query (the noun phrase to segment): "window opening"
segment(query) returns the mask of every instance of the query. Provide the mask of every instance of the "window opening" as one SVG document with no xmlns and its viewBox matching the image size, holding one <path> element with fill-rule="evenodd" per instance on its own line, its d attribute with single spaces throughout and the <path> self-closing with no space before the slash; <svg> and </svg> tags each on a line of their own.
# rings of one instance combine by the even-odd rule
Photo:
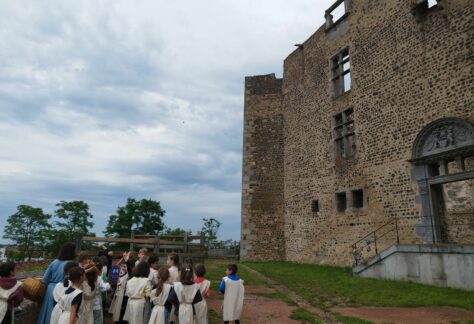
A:
<svg viewBox="0 0 474 324">
<path fill-rule="evenodd" d="M 347 92 L 351 89 L 351 78 L 350 67 L 349 48 L 345 48 L 331 59 L 331 70 L 332 76 L 331 80 L 333 85 L 334 95 L 337 96 Z"/>
<path fill-rule="evenodd" d="M 354 113 L 353 108 L 349 108 L 343 112 L 338 114 L 334 116 L 334 135 L 336 154 L 337 158 L 347 158 L 353 156 L 356 148 L 355 140 Z"/>
<path fill-rule="evenodd" d="M 311 204 L 311 209 L 313 213 L 319 213 L 320 209 L 319 202 L 318 200 L 313 200 Z"/>
<path fill-rule="evenodd" d="M 364 204 L 364 200 L 363 191 L 362 189 L 357 189 L 359 190 L 353 190 L 352 192 L 353 204 L 353 208 L 363 208 Z"/>
<path fill-rule="evenodd" d="M 341 192 L 336 194 L 337 210 L 339 212 L 344 212 L 347 208 L 347 201 L 346 194 L 345 192 Z"/>
</svg>

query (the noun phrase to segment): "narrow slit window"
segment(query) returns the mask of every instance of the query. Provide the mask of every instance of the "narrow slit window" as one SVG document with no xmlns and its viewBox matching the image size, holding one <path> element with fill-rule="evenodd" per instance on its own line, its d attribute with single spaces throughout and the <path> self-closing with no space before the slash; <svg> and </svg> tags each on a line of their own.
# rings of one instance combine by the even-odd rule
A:
<svg viewBox="0 0 474 324">
<path fill-rule="evenodd" d="M 312 212 L 316 214 L 319 213 L 320 209 L 319 202 L 318 200 L 313 200 L 311 203 L 311 208 Z"/>
<path fill-rule="evenodd" d="M 354 208 L 363 208 L 364 204 L 364 199 L 363 190 L 359 189 L 360 190 L 356 190 L 352 191 L 353 205 Z"/>
<path fill-rule="evenodd" d="M 347 208 L 347 200 L 345 191 L 340 193 L 337 193 L 336 196 L 337 211 L 340 212 L 344 212 Z"/>
</svg>

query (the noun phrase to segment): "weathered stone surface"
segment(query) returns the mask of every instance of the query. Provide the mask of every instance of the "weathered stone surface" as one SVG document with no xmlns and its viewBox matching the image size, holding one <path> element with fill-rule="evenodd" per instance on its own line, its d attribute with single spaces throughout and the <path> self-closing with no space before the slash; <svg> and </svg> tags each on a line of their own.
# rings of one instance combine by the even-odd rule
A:
<svg viewBox="0 0 474 324">
<path fill-rule="evenodd" d="M 241 258 L 246 259 L 285 259 L 290 261 L 347 265 L 352 263 L 351 244 L 379 226 L 394 218 L 398 219 L 401 241 L 405 243 L 422 243 L 423 239 L 415 229 L 422 221 L 418 184 L 413 180 L 410 160 L 415 139 L 425 126 L 441 118 L 454 117 L 474 123 L 473 87 L 474 2 L 467 0 L 442 0 L 439 6 L 418 15 L 412 13 L 411 0 L 354 0 L 349 3 L 349 13 L 341 27 L 327 31 L 322 27 L 285 59 L 283 81 L 271 75 L 246 77 L 242 206 L 242 227 Z M 355 155 L 350 158 L 336 158 L 333 131 L 333 116 L 351 107 L 354 109 L 355 135 Z M 330 78 L 330 58 L 349 46 L 352 87 L 350 91 L 334 98 Z M 348 208 L 343 212 L 336 212 L 336 194 L 340 192 L 347 192 Z M 364 208 L 353 208 L 351 197 L 354 189 L 363 189 Z M 319 200 L 320 213 L 311 212 L 312 200 Z M 453 201 L 461 199 L 451 195 Z"/>
</svg>

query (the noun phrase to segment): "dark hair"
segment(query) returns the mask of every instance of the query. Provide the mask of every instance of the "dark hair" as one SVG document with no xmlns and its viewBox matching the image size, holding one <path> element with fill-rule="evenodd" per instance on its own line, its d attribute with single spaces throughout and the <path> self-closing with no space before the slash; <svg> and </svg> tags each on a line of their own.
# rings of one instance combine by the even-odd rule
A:
<svg viewBox="0 0 474 324">
<path fill-rule="evenodd" d="M 227 267 L 227 269 L 232 273 L 230 274 L 235 275 L 237 272 L 238 268 L 236 264 L 229 264 Z"/>
<path fill-rule="evenodd" d="M 133 272 L 133 276 L 136 277 L 146 278 L 149 276 L 150 270 L 150 265 L 145 261 L 141 261 L 135 266 L 132 272 Z"/>
<path fill-rule="evenodd" d="M 204 276 L 206 273 L 206 269 L 204 265 L 202 264 L 197 264 L 194 269 L 196 274 L 196 276 L 200 277 L 204 277 Z"/>
<path fill-rule="evenodd" d="M 63 244 L 58 254 L 57 259 L 62 260 L 60 261 L 73 260 L 76 256 L 76 248 L 75 244 L 71 242 L 66 242 L 68 243 Z"/>
<path fill-rule="evenodd" d="M 154 263 L 157 263 L 158 261 L 158 257 L 154 256 L 152 256 L 148 258 L 148 262 L 150 266 Z"/>
<path fill-rule="evenodd" d="M 12 272 L 15 270 L 15 263 L 11 261 L 6 261 L 8 262 L 2 262 L 0 265 L 0 277 L 10 277 Z"/>
<path fill-rule="evenodd" d="M 74 261 L 69 261 L 71 262 L 67 262 L 64 266 L 64 278 L 63 285 L 64 287 L 68 287 L 69 285 L 69 271 L 74 267 L 78 267 L 78 263 Z"/>
<path fill-rule="evenodd" d="M 69 272 L 69 279 L 71 282 L 76 284 L 80 282 L 84 274 L 84 269 L 81 268 L 77 266 L 72 268 L 71 268 Z"/>
<path fill-rule="evenodd" d="M 86 277 L 88 285 L 90 286 L 91 290 L 94 290 L 96 286 L 97 278 L 98 280 L 98 275 L 95 269 L 86 273 Z"/>
<path fill-rule="evenodd" d="M 180 275 L 180 280 L 182 284 L 187 285 L 191 285 L 195 282 L 193 280 L 194 278 L 194 274 L 193 270 L 192 265 L 188 264 L 183 264 L 181 268 Z"/>
<path fill-rule="evenodd" d="M 174 265 L 175 266 L 179 268 L 179 256 L 176 254 L 169 254 L 168 257 L 169 258 L 173 261 Z"/>
<path fill-rule="evenodd" d="M 190 266 L 194 268 L 193 263 L 193 261 L 191 257 L 187 257 L 185 258 L 183 263 L 185 264 L 192 265 Z"/>
<path fill-rule="evenodd" d="M 165 267 L 163 267 L 158 270 L 158 280 L 156 290 L 156 296 L 159 296 L 163 290 L 164 284 L 169 278 L 170 274 L 169 275 L 169 270 Z"/>
<path fill-rule="evenodd" d="M 98 271 L 102 271 L 103 267 L 103 266 L 102 262 L 98 261 L 95 262 L 95 267 L 96 267 Z"/>
<path fill-rule="evenodd" d="M 88 259 L 92 259 L 85 253 L 81 252 L 80 254 L 79 252 L 78 261 L 79 262 L 81 262 Z"/>
</svg>

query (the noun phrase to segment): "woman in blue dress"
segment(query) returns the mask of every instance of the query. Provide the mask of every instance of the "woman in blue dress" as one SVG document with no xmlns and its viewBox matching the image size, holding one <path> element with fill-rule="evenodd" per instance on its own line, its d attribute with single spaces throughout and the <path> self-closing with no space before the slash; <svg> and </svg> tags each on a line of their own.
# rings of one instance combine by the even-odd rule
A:
<svg viewBox="0 0 474 324">
<path fill-rule="evenodd" d="M 59 252 L 58 256 L 48 267 L 43 277 L 43 282 L 47 287 L 44 298 L 37 321 L 37 324 L 50 324 L 50 320 L 52 311 L 55 305 L 55 302 L 53 296 L 53 291 L 57 283 L 64 281 L 64 265 L 68 262 L 72 260 L 76 257 L 75 245 L 72 243 L 65 243 Z"/>
</svg>

